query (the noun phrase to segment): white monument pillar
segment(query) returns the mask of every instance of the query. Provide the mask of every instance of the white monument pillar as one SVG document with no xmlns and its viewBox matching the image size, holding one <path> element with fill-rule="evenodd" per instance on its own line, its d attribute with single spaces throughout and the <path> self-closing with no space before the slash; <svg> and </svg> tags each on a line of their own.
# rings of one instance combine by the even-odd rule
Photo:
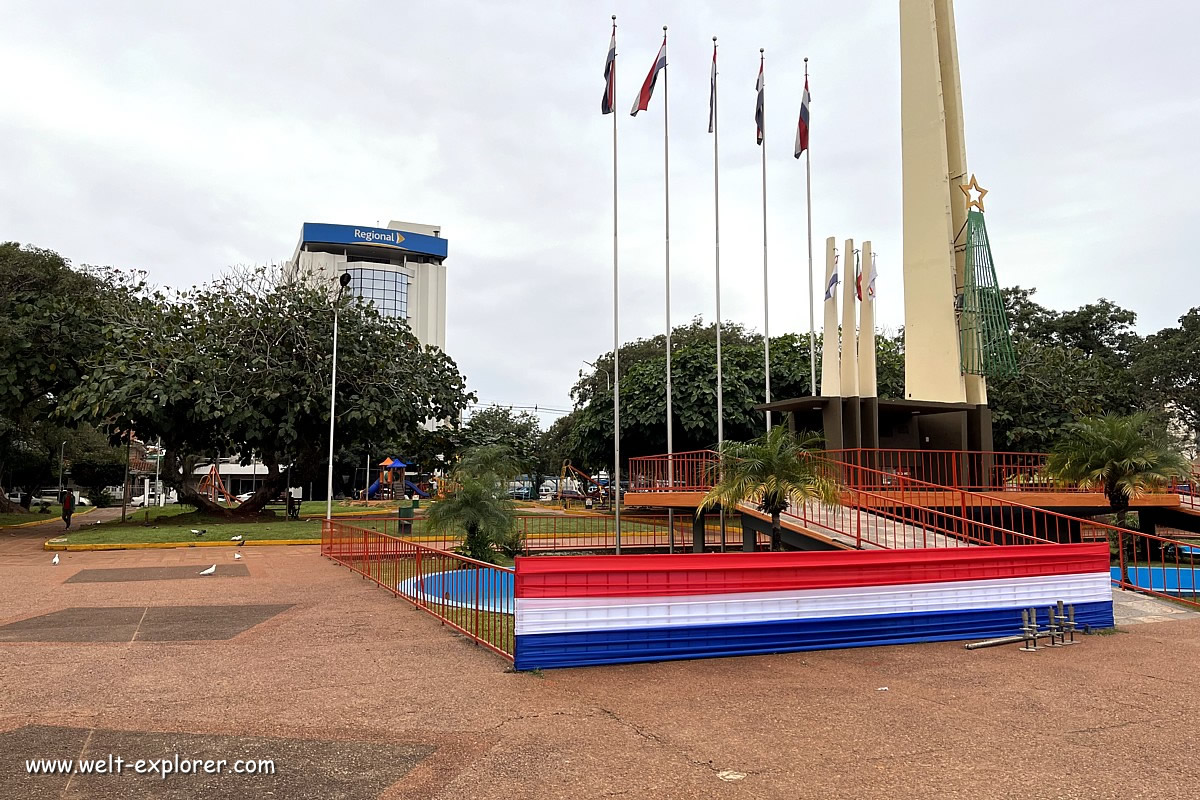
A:
<svg viewBox="0 0 1200 800">
<path fill-rule="evenodd" d="M 839 346 L 837 314 L 837 288 L 834 278 L 837 272 L 835 237 L 827 237 L 826 244 L 825 298 L 823 302 L 824 311 L 821 378 L 820 394 L 825 397 L 841 397 Z"/>
<path fill-rule="evenodd" d="M 856 298 L 856 284 L 854 246 L 854 239 L 847 239 L 844 244 L 842 273 L 844 284 L 842 288 L 842 309 L 840 379 L 842 397 L 855 397 L 859 396 L 858 381 Z"/>
<path fill-rule="evenodd" d="M 864 241 L 861 248 L 862 254 L 862 298 L 861 302 L 858 341 L 858 396 L 865 398 L 873 398 L 877 396 L 877 379 L 874 312 L 875 300 L 873 294 L 875 273 L 874 268 L 872 242 Z"/>
<path fill-rule="evenodd" d="M 954 303 L 961 287 L 961 256 L 955 257 L 956 216 L 965 221 L 965 197 L 958 188 L 960 173 L 965 173 L 965 143 L 951 0 L 900 0 L 902 161 L 903 173 L 903 260 L 905 320 L 905 395 L 907 399 L 947 402 L 966 402 L 967 390 L 961 367 L 958 321 Z"/>
</svg>

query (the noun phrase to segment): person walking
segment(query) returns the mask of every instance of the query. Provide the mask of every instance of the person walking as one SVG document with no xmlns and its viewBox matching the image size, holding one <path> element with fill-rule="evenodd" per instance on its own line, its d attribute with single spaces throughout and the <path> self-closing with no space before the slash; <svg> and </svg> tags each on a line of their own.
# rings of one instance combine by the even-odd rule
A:
<svg viewBox="0 0 1200 800">
<path fill-rule="evenodd" d="M 65 529 L 70 529 L 71 523 L 71 519 L 75 505 L 75 500 L 73 492 L 69 491 L 64 491 L 61 501 L 62 517 L 65 524 Z"/>
</svg>

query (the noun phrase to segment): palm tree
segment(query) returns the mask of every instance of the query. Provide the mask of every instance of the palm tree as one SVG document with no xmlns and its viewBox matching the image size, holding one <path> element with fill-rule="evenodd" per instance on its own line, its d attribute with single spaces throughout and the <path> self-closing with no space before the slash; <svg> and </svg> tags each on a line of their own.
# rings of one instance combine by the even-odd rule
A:
<svg viewBox="0 0 1200 800">
<path fill-rule="evenodd" d="M 1166 487 L 1173 477 L 1190 474 L 1190 463 L 1172 448 L 1161 430 L 1156 430 L 1148 414 L 1136 413 L 1130 416 L 1108 415 L 1083 419 L 1069 426 L 1052 450 L 1046 469 L 1053 478 L 1077 483 L 1081 488 L 1101 488 L 1116 517 L 1117 526 L 1125 530 L 1130 500 Z M 1118 542 L 1109 543 L 1119 551 L 1124 550 L 1122 581 L 1129 585 L 1128 562 L 1136 560 L 1138 551 L 1134 538 L 1117 533 Z M 1153 558 L 1157 546 L 1154 540 L 1147 540 L 1146 557 Z"/>
<path fill-rule="evenodd" d="M 792 503 L 801 504 L 814 499 L 832 505 L 838 502 L 839 486 L 811 455 L 821 445 L 821 437 L 805 432 L 798 437 L 782 426 L 776 426 L 762 436 L 749 442 L 724 441 L 716 464 L 717 480 L 697 510 L 697 515 L 718 505 L 731 510 L 744 502 L 754 503 L 763 512 L 771 515 L 771 550 L 781 550 L 780 514 Z"/>
<path fill-rule="evenodd" d="M 1186 459 L 1172 448 L 1165 435 L 1154 427 L 1148 414 L 1137 413 L 1128 416 L 1110 415 L 1086 418 L 1068 426 L 1064 434 L 1053 448 L 1046 469 L 1054 478 L 1075 483 L 1083 488 L 1101 488 L 1116 517 L 1118 526 L 1125 527 L 1131 500 L 1166 487 L 1173 478 L 1189 474 L 1190 466 Z"/>
<path fill-rule="evenodd" d="M 462 553 L 476 560 L 495 563 L 497 547 L 510 557 L 520 551 L 521 537 L 516 530 L 513 504 L 505 495 L 505 487 L 518 468 L 510 450 L 500 445 L 488 445 L 469 449 L 464 452 L 452 476 L 456 485 L 451 494 L 431 507 L 427 518 L 429 526 L 434 532 L 455 533 L 461 530 L 465 535 Z"/>
</svg>

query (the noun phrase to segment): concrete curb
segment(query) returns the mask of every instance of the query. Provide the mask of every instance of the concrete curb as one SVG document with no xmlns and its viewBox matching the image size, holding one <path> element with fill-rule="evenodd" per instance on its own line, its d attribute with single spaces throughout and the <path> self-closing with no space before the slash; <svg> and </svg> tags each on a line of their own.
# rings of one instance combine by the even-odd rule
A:
<svg viewBox="0 0 1200 800">
<path fill-rule="evenodd" d="M 280 546 L 319 545 L 322 541 L 318 538 L 313 539 L 277 539 L 247 540 L 243 542 L 219 541 L 175 542 L 147 542 L 72 544 L 58 542 L 54 539 L 46 541 L 43 546 L 43 550 L 76 552 L 145 549 L 163 549 L 222 546 L 226 547 L 251 546 Z"/>
<path fill-rule="evenodd" d="M 28 522 L 5 525 L 0 526 L 0 530 L 11 529 L 15 529 L 42 525 L 57 521 L 61 522 L 61 516 L 53 516 L 48 514 L 43 518 Z M 91 512 L 96 507 L 92 506 L 88 506 L 81 511 L 74 512 L 73 517 L 78 517 Z"/>
</svg>

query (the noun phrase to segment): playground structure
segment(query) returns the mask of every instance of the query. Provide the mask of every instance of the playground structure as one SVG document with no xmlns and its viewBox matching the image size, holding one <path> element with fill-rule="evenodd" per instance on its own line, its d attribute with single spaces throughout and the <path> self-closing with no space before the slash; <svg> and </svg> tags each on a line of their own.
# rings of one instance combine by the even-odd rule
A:
<svg viewBox="0 0 1200 800">
<path fill-rule="evenodd" d="M 564 492 L 569 490 L 565 489 L 568 475 L 579 481 L 580 485 L 585 490 L 580 493 L 586 497 L 592 493 L 587 487 L 594 487 L 594 491 L 601 507 L 606 507 L 609 503 L 609 492 L 608 487 L 578 468 L 572 465 L 571 461 L 568 459 L 563 461 L 561 469 L 557 488 L 556 499 L 565 502 Z"/>
<path fill-rule="evenodd" d="M 421 498 L 429 498 L 429 493 L 407 478 L 407 469 L 409 465 L 397 458 L 389 457 L 379 463 L 380 470 L 378 478 L 367 488 L 367 499 L 395 499 L 399 496 L 404 496 L 410 492 Z M 396 491 L 397 487 L 402 487 L 398 496 Z"/>
<path fill-rule="evenodd" d="M 231 505 L 239 505 L 240 501 L 228 491 L 220 475 L 218 465 L 214 463 L 207 474 L 202 477 L 197 488 L 199 494 L 206 497 L 213 503 L 219 503 L 222 499 Z"/>
</svg>

